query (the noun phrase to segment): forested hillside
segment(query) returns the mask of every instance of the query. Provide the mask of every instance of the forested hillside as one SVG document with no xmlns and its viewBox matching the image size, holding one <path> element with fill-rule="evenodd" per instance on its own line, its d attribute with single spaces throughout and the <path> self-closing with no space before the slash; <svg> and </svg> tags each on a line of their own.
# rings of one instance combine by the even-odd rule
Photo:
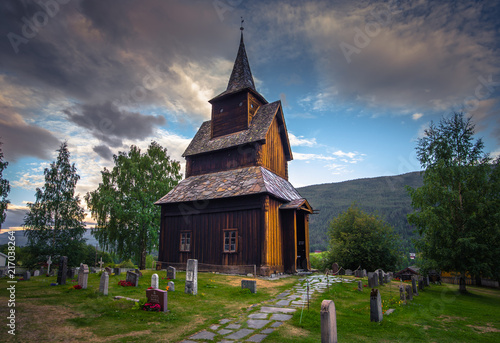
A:
<svg viewBox="0 0 500 343">
<path fill-rule="evenodd" d="M 396 176 L 381 177 L 355 180 L 336 183 L 316 185 L 298 188 L 299 193 L 306 198 L 315 210 L 319 210 L 318 214 L 310 215 L 310 250 L 328 250 L 328 232 L 329 222 L 340 213 L 348 209 L 350 205 L 354 202 L 365 212 L 377 214 L 394 228 L 396 233 L 400 235 L 405 253 L 414 249 L 411 240 L 414 235 L 410 226 L 407 221 L 406 215 L 412 212 L 411 200 L 404 186 L 409 186 L 414 188 L 422 186 L 422 176 L 419 171 Z"/>
</svg>

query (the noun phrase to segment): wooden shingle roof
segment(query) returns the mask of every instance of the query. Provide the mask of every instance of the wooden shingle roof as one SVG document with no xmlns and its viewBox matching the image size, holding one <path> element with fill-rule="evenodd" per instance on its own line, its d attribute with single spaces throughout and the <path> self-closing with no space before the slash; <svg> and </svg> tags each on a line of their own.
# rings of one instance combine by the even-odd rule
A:
<svg viewBox="0 0 500 343">
<path fill-rule="evenodd" d="M 303 199 L 291 183 L 263 167 L 258 166 L 250 167 L 207 174 L 192 176 L 183 180 L 173 189 L 166 195 L 156 202 L 157 205 L 171 203 L 189 202 L 193 201 L 217 199 L 247 195 L 266 193 L 286 202 Z"/>
<path fill-rule="evenodd" d="M 281 104 L 280 100 L 260 106 L 252 120 L 247 130 L 243 130 L 235 133 L 211 139 L 211 121 L 204 121 L 193 139 L 183 154 L 183 157 L 206 153 L 255 142 L 264 141 L 271 124 Z"/>
</svg>

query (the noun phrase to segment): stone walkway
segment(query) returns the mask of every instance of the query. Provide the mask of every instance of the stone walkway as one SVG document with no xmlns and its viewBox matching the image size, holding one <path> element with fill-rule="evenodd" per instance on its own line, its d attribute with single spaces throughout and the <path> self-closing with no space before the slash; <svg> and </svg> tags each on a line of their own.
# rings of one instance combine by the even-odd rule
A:
<svg viewBox="0 0 500 343">
<path fill-rule="evenodd" d="M 219 324 L 212 325 L 209 329 L 201 331 L 191 336 L 186 340 L 180 343 L 221 342 L 262 342 L 271 333 L 284 322 L 292 318 L 294 312 L 307 305 L 307 300 L 308 294 L 307 287 L 309 284 L 309 299 L 317 292 L 323 292 L 329 287 L 336 283 L 344 282 L 349 283 L 354 281 L 336 276 L 312 275 L 302 279 L 291 289 L 277 295 L 276 298 L 263 304 L 252 305 L 250 309 L 251 314 L 246 315 L 242 318 L 238 319 L 224 319 L 220 320 Z M 252 311 L 255 308 L 259 308 L 257 312 Z"/>
</svg>

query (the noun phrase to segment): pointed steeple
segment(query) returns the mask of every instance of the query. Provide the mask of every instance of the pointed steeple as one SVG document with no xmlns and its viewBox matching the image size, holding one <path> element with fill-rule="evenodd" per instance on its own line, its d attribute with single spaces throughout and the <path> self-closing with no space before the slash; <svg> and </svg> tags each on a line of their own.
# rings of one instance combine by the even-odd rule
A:
<svg viewBox="0 0 500 343">
<path fill-rule="evenodd" d="M 251 71 L 246 52 L 243 37 L 243 29 L 241 26 L 241 36 L 240 43 L 237 55 L 230 78 L 228 84 L 226 91 L 232 93 L 245 88 L 251 88 L 256 92 L 255 85 Z"/>
</svg>

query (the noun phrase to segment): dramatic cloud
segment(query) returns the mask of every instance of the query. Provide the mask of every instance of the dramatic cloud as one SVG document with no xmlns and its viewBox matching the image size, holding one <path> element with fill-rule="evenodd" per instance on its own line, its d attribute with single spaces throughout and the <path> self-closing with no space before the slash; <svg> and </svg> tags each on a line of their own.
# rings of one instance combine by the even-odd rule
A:
<svg viewBox="0 0 500 343">
<path fill-rule="evenodd" d="M 312 147 L 316 145 L 317 145 L 316 138 L 306 138 L 302 136 L 295 136 L 293 133 L 289 132 L 288 135 L 291 146 L 301 146 Z"/>
<path fill-rule="evenodd" d="M 89 105 L 85 104 L 76 106 L 77 113 L 67 108 L 64 112 L 72 122 L 87 129 L 98 139 L 114 147 L 122 146 L 122 138 L 135 139 L 142 139 L 151 135 L 155 126 L 165 124 L 165 118 L 158 116 L 150 116 L 139 113 L 121 110 L 108 101 L 107 103 L 95 105 Z"/>
<path fill-rule="evenodd" d="M 103 145 L 101 145 L 93 147 L 93 151 L 106 160 L 110 160 L 113 158 L 113 154 L 112 152 L 107 146 Z"/>
</svg>

